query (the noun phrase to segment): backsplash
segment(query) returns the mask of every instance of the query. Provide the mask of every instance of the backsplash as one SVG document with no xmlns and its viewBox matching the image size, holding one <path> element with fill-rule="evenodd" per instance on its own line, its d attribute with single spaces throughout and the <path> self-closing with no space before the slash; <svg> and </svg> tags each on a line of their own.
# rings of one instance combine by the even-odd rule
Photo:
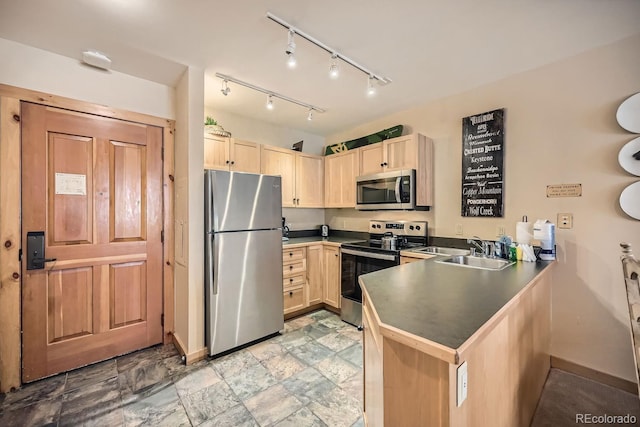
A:
<svg viewBox="0 0 640 427">
<path fill-rule="evenodd" d="M 282 216 L 286 218 L 286 221 L 292 231 L 297 230 L 305 230 L 318 229 L 321 224 L 325 224 L 325 218 L 324 209 L 291 208 L 282 208 Z"/>
</svg>

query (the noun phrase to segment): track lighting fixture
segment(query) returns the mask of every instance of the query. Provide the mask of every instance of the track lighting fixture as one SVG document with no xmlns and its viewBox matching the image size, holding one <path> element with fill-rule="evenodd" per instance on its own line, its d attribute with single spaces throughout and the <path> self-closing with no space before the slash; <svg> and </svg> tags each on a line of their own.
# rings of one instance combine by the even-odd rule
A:
<svg viewBox="0 0 640 427">
<path fill-rule="evenodd" d="M 331 57 L 331 64 L 329 70 L 329 76 L 333 79 L 334 79 L 338 78 L 339 74 L 339 70 L 337 62 L 338 57 L 336 53 L 333 53 Z"/>
<path fill-rule="evenodd" d="M 294 55 L 296 46 L 294 39 L 295 32 L 291 28 L 288 33 L 288 42 L 287 47 L 285 53 L 288 55 L 287 64 L 289 68 L 295 68 L 297 63 L 296 59 Z"/>
<path fill-rule="evenodd" d="M 273 98 L 277 98 L 306 108 L 308 111 L 307 120 L 313 120 L 313 112 L 323 113 L 327 111 L 322 108 L 303 102 L 252 84 L 237 79 L 231 76 L 218 73 L 214 75 L 223 80 L 223 87 L 222 92 L 226 95 L 223 90 L 227 89 L 227 94 L 230 90 L 228 87 L 228 82 L 232 82 L 241 86 L 243 86 L 253 90 L 261 92 L 267 95 L 267 101 L 266 108 L 270 109 L 274 109 Z"/>
<path fill-rule="evenodd" d="M 229 86 L 228 87 L 228 82 L 227 80 L 223 80 L 222 83 L 221 93 L 225 96 L 227 96 L 231 90 Z"/>
<path fill-rule="evenodd" d="M 373 86 L 374 78 L 372 75 L 367 78 L 367 88 L 366 92 L 367 96 L 371 97 L 375 95 L 376 93 L 376 89 L 374 85 Z"/>
<path fill-rule="evenodd" d="M 375 73 L 339 52 L 299 29 L 294 27 L 282 19 L 267 11 L 267 18 L 277 23 L 287 29 L 289 34 L 289 42 L 286 53 L 289 55 L 289 63 L 292 68 L 291 60 L 295 67 L 295 58 L 292 57 L 295 50 L 295 43 L 293 39 L 294 34 L 306 40 L 331 54 L 332 61 L 329 72 L 331 78 L 338 78 L 338 58 L 367 75 L 369 82 L 367 88 L 367 93 L 372 96 L 376 90 L 372 84 L 374 79 L 378 85 L 385 85 L 392 82 L 391 78 L 384 77 Z"/>
</svg>

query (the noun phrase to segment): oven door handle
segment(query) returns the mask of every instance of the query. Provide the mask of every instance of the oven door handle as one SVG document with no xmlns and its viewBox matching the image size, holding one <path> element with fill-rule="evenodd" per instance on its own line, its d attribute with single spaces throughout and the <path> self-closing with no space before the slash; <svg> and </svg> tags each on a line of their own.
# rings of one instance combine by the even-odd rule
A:
<svg viewBox="0 0 640 427">
<path fill-rule="evenodd" d="M 376 253 L 359 251 L 345 248 L 341 248 L 341 252 L 345 254 L 353 255 L 382 260 L 392 261 L 396 261 L 396 256 Z"/>
</svg>

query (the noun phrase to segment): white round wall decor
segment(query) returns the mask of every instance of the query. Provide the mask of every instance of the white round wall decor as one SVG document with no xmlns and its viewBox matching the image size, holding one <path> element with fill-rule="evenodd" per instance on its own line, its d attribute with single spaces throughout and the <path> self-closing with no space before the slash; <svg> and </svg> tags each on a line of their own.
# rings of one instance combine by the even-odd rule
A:
<svg viewBox="0 0 640 427">
<path fill-rule="evenodd" d="M 621 127 L 630 132 L 635 133 L 640 133 L 640 93 L 636 93 L 622 102 L 617 111 L 616 116 L 617 121 Z"/>
<path fill-rule="evenodd" d="M 624 170 L 636 176 L 640 176 L 640 137 L 638 137 L 623 146 L 619 153 L 618 158 L 619 163 Z"/>
<path fill-rule="evenodd" d="M 626 187 L 622 192 L 619 199 L 620 205 L 622 209 L 626 214 L 635 219 L 640 220 L 640 180 Z"/>
</svg>

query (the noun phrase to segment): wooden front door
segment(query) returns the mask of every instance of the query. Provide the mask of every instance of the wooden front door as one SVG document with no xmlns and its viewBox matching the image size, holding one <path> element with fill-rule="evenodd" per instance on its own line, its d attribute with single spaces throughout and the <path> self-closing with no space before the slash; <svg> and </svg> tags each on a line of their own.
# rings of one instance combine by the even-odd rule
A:
<svg viewBox="0 0 640 427">
<path fill-rule="evenodd" d="M 163 340 L 162 323 L 162 234 L 163 214 L 162 169 L 162 128 L 22 102 L 22 275 L 23 381 L 27 382 L 159 343 Z M 27 237 L 29 232 L 44 232 L 45 252 L 35 257 L 56 260 L 45 262 L 42 269 L 27 269 Z"/>
</svg>

